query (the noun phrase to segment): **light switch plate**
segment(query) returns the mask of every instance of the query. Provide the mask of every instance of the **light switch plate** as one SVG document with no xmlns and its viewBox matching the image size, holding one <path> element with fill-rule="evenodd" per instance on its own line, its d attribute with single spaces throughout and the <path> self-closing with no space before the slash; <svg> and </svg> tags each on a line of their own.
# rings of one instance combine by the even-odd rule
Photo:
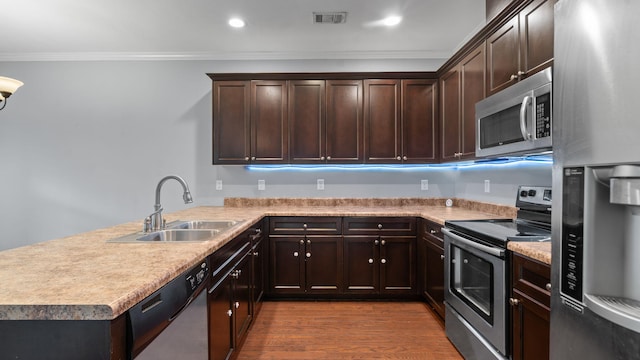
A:
<svg viewBox="0 0 640 360">
<path fill-rule="evenodd" d="M 489 193 L 490 191 L 490 180 L 484 180 L 484 191 L 485 193 Z"/>
<path fill-rule="evenodd" d="M 421 190 L 426 191 L 424 190 L 428 190 L 429 186 L 428 181 L 427 179 L 423 179 L 420 184 L 421 186 Z"/>
<path fill-rule="evenodd" d="M 223 189 L 223 185 L 222 180 L 216 180 L 215 185 L 215 189 L 217 190 L 221 190 Z"/>
<path fill-rule="evenodd" d="M 259 181 L 258 179 L 258 190 L 262 190 L 261 191 L 265 190 L 265 180 L 260 179 Z"/>
<path fill-rule="evenodd" d="M 325 183 L 324 179 L 317 179 L 317 190 L 324 190 L 325 188 Z"/>
</svg>

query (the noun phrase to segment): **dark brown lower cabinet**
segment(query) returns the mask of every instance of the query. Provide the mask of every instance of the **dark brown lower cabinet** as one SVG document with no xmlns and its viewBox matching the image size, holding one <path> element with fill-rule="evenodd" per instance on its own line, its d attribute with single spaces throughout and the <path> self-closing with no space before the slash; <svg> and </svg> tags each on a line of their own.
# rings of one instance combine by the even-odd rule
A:
<svg viewBox="0 0 640 360">
<path fill-rule="evenodd" d="M 420 219 L 418 241 L 418 269 L 419 291 L 424 300 L 431 306 L 442 319 L 444 319 L 444 297 L 445 293 L 444 274 L 444 242 L 441 231 L 442 226 L 438 224 L 424 219 Z"/>
<path fill-rule="evenodd" d="M 360 236 L 344 236 L 345 250 L 344 272 L 345 278 L 345 294 L 387 294 L 412 295 L 416 293 L 416 243 L 415 236 Z"/>
<path fill-rule="evenodd" d="M 539 360 L 549 358 L 550 293 L 550 268 L 547 264 L 513 253 L 512 258 L 512 291 L 510 301 L 511 306 L 513 347 L 512 360 L 531 359 Z"/>
<path fill-rule="evenodd" d="M 272 294 L 339 294 L 342 289 L 342 236 L 300 235 L 271 235 L 270 240 L 270 290 Z"/>
</svg>

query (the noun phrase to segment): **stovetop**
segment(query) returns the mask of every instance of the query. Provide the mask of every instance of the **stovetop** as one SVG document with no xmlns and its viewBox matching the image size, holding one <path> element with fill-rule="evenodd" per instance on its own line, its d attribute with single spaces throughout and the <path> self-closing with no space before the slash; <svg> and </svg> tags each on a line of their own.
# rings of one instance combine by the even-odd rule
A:
<svg viewBox="0 0 640 360">
<path fill-rule="evenodd" d="M 549 241 L 551 237 L 551 188 L 535 186 L 519 186 L 516 204 L 519 209 L 516 219 L 463 220 L 445 221 L 445 226 L 462 236 L 467 237 L 475 241 L 482 242 L 502 248 L 506 248 L 508 241 Z"/>
</svg>

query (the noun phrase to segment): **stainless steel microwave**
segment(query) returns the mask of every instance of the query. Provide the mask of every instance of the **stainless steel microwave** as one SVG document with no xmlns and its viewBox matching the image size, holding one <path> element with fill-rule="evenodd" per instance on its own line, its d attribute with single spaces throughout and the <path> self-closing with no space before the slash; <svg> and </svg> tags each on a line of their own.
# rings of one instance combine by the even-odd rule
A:
<svg viewBox="0 0 640 360">
<path fill-rule="evenodd" d="M 552 68 L 547 68 L 493 95 L 482 100 L 476 104 L 476 157 L 531 154 L 551 150 L 552 146 Z"/>
</svg>

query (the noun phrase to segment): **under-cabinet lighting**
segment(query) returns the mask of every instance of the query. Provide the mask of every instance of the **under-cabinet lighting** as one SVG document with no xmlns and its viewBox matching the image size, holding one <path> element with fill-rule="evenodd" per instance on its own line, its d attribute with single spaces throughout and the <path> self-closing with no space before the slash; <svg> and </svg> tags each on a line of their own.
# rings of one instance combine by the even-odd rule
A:
<svg viewBox="0 0 640 360">
<path fill-rule="evenodd" d="M 553 162 L 551 156 L 543 156 L 508 157 L 486 160 L 480 160 L 442 164 L 345 164 L 319 165 L 299 165 L 295 164 L 283 165 L 248 165 L 244 167 L 251 171 L 266 171 L 270 172 L 287 171 L 311 171 L 315 172 L 322 171 L 332 172 L 339 171 L 361 171 L 382 172 L 386 171 L 399 172 L 414 172 L 433 171 L 452 170 L 475 169 L 484 169 L 514 167 L 541 166 L 551 166 Z"/>
</svg>

